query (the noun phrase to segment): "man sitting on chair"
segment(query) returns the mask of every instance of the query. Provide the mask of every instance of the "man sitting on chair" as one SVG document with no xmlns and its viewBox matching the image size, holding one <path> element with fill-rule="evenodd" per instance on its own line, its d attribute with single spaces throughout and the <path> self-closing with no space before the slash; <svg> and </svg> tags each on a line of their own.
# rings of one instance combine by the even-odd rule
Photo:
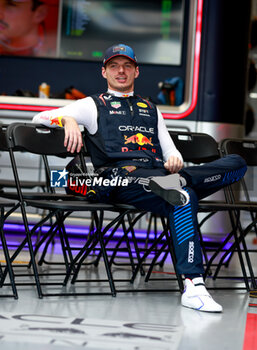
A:
<svg viewBox="0 0 257 350">
<path fill-rule="evenodd" d="M 128 185 L 114 188 L 104 200 L 108 200 L 112 202 L 130 204 L 140 209 L 168 217 L 176 256 L 176 270 L 185 277 L 185 287 L 181 301 L 183 306 L 202 311 L 213 312 L 222 312 L 222 306 L 215 302 L 206 289 L 202 276 L 204 272 L 197 222 L 198 200 L 211 194 L 225 186 L 239 180 L 246 173 L 246 163 L 239 155 L 231 155 L 202 166 L 183 168 L 183 160 L 181 154 L 176 148 L 169 134 L 160 111 L 153 103 L 134 94 L 134 81 L 139 75 L 139 69 L 136 57 L 133 51 L 128 45 L 118 44 L 107 49 L 103 62 L 102 75 L 107 81 L 108 88 L 107 92 L 82 99 L 58 109 L 39 113 L 33 118 L 33 122 L 52 127 L 65 127 L 65 145 L 70 152 L 80 151 L 82 144 L 82 138 L 79 125 L 83 125 L 87 131 L 85 139 L 94 166 L 99 175 L 110 178 L 118 173 L 128 179 Z M 213 181 L 206 181 L 212 177 Z"/>
</svg>

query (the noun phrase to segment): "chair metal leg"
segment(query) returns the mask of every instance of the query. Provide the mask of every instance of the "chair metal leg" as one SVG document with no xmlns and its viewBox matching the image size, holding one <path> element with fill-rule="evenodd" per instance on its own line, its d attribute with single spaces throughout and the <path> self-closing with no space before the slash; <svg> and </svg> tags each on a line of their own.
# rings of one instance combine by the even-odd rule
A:
<svg viewBox="0 0 257 350">
<path fill-rule="evenodd" d="M 100 219 L 96 218 L 97 226 L 97 233 L 99 240 L 103 256 L 105 266 L 108 279 L 112 295 L 112 296 L 116 296 L 116 291 L 114 282 L 111 270 L 108 259 L 102 233 L 103 213 L 103 211 L 101 211 L 100 214 Z"/>
<path fill-rule="evenodd" d="M 4 254 L 9 275 L 12 288 L 14 298 L 17 299 L 18 299 L 18 295 L 16 286 L 15 281 L 14 273 L 12 267 L 12 263 L 11 265 L 10 258 L 8 248 L 3 230 L 3 227 L 5 220 L 6 217 L 4 213 L 4 207 L 1 207 L 0 229 L 0 233 L 2 244 Z M 2 273 L 2 268 L 1 271 Z"/>
</svg>

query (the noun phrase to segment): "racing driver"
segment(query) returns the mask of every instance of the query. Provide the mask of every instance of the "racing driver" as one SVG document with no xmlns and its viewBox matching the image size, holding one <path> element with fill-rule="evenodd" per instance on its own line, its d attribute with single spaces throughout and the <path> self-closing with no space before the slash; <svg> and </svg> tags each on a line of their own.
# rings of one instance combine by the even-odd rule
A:
<svg viewBox="0 0 257 350">
<path fill-rule="evenodd" d="M 107 81 L 108 91 L 79 100 L 59 109 L 41 112 L 33 118 L 33 122 L 51 127 L 65 127 L 65 139 L 64 143 L 68 151 L 79 152 L 82 146 L 82 137 L 79 125 L 85 126 L 86 132 L 85 141 L 92 158 L 92 162 L 96 171 L 99 175 L 107 178 L 120 174 L 129 179 L 127 186 L 120 186 L 113 188 L 103 200 L 112 202 L 130 204 L 140 209 L 155 213 L 168 218 L 176 256 L 176 266 L 178 273 L 185 276 L 185 287 L 181 300 L 183 306 L 207 312 L 222 312 L 222 306 L 215 302 L 207 290 L 202 276 L 204 272 L 197 222 L 197 214 L 198 200 L 210 195 L 225 186 L 240 179 L 246 173 L 246 163 L 239 155 L 230 155 L 204 165 L 187 167 L 183 168 L 183 160 L 181 154 L 176 148 L 169 134 L 160 111 L 153 103 L 134 94 L 134 83 L 139 74 L 138 62 L 132 48 L 123 44 L 117 44 L 107 49 L 103 60 L 102 75 Z"/>
</svg>

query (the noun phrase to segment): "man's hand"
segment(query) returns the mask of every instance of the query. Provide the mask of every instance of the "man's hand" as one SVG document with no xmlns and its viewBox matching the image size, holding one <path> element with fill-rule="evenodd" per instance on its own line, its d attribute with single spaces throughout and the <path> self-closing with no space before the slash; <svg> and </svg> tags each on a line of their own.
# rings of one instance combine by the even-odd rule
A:
<svg viewBox="0 0 257 350">
<path fill-rule="evenodd" d="M 62 119 L 62 123 L 64 127 L 65 131 L 65 134 L 64 145 L 67 149 L 68 152 L 74 153 L 75 151 L 80 152 L 81 149 L 83 144 L 82 141 L 82 137 L 80 129 L 75 119 L 71 117 L 63 117 Z"/>
<path fill-rule="evenodd" d="M 166 162 L 164 164 L 165 169 L 166 169 L 171 173 L 176 173 L 183 168 L 183 163 L 179 158 L 174 156 L 170 156 Z"/>
</svg>

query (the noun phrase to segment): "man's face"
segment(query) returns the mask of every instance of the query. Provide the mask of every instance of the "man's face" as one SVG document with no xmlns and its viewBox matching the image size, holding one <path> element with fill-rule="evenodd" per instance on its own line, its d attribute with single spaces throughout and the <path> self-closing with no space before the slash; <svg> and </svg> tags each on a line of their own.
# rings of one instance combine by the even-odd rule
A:
<svg viewBox="0 0 257 350">
<path fill-rule="evenodd" d="M 102 73 L 103 77 L 107 79 L 108 88 L 112 90 L 121 92 L 126 93 L 130 92 L 134 90 L 134 82 L 135 78 L 137 78 L 139 74 L 139 70 L 137 66 L 129 59 L 125 57 L 121 56 L 117 56 L 112 59 L 107 63 L 105 67 L 102 68 Z"/>
<path fill-rule="evenodd" d="M 11 42 L 30 34 L 31 30 L 41 21 L 41 17 L 39 14 L 40 6 L 34 11 L 32 11 L 32 0 L 0 0 L 0 40 L 9 41 Z"/>
</svg>

